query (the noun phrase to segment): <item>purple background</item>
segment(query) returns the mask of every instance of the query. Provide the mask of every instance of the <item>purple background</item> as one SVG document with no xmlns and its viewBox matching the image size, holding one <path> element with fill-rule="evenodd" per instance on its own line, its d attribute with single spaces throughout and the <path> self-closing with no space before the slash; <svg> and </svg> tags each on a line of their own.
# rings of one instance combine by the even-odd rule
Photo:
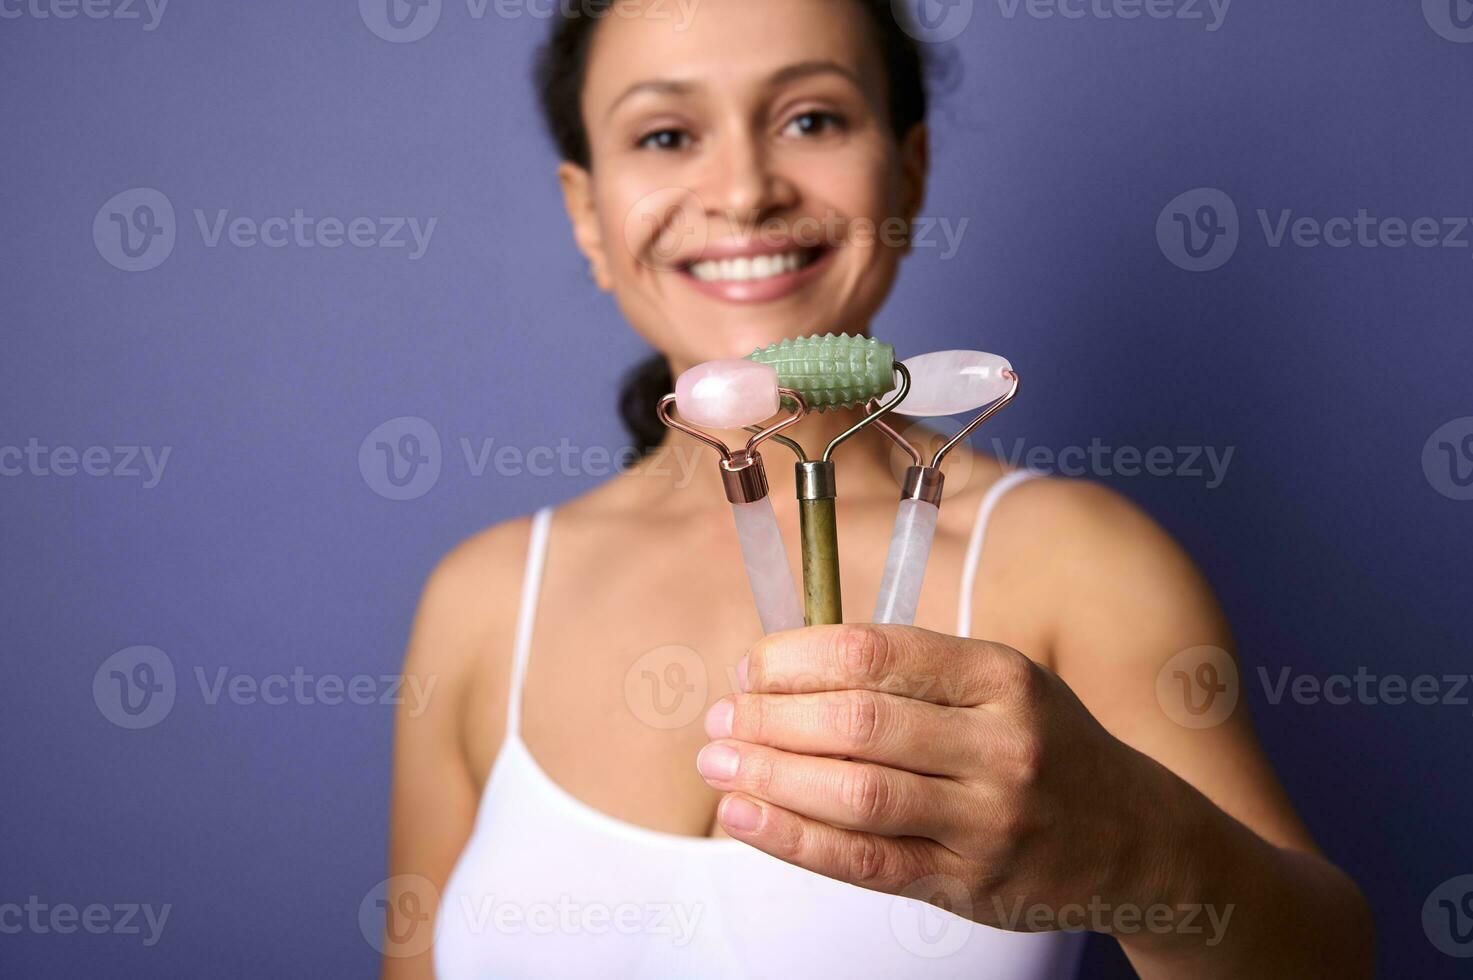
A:
<svg viewBox="0 0 1473 980">
<path fill-rule="evenodd" d="M 458 444 L 621 446 L 613 405 L 618 371 L 643 353 L 608 301 L 591 288 L 568 233 L 526 77 L 543 18 L 474 17 L 463 0 L 447 0 L 436 30 L 416 43 L 389 44 L 368 30 L 355 2 L 171 4 L 154 31 L 138 20 L 1 19 L 0 445 L 173 447 L 163 481 L 31 473 L 0 477 L 0 638 L 8 663 L 0 765 L 0 902 L 173 903 L 161 943 L 146 950 L 137 935 L 0 935 L 0 971 L 10 976 L 368 975 L 377 957 L 358 928 L 358 903 L 383 874 L 392 709 L 375 705 L 205 703 L 193 673 L 388 675 L 397 669 L 419 586 L 438 556 L 477 528 L 587 490 L 597 476 L 473 476 Z M 1376 910 L 1387 972 L 1450 977 L 1465 963 L 1438 952 L 1423 932 L 1422 903 L 1442 881 L 1472 871 L 1469 706 L 1270 704 L 1253 672 L 1467 673 L 1470 503 L 1439 494 L 1421 462 L 1433 430 L 1473 411 L 1473 249 L 1463 248 L 1269 247 L 1256 215 L 1473 216 L 1472 46 L 1439 37 L 1416 3 L 1238 3 L 1214 33 L 1200 21 L 1006 16 L 989 0 L 954 44 L 964 69 L 937 110 L 932 216 L 970 223 L 959 255 L 919 252 L 875 329 L 908 354 L 955 345 L 1007 351 L 1029 380 L 1026 397 L 990 428 L 1005 444 L 1237 447 L 1226 480 L 1106 476 L 1184 540 L 1219 589 L 1241 639 L 1247 688 L 1268 750 L 1325 850 L 1360 879 Z M 412 262 L 404 249 L 205 247 L 192 213 L 439 218 L 427 254 Z M 178 244 L 158 269 L 126 274 L 104 261 L 90 231 L 104 201 L 135 186 L 158 188 L 178 211 Z M 1242 243 L 1223 268 L 1192 274 L 1167 261 L 1155 238 L 1157 215 L 1182 191 L 1222 188 L 1241 212 Z M 140 643 L 165 650 L 179 674 L 177 702 L 161 724 L 129 732 L 107 721 L 90 691 L 107 656 Z M 375 426 L 402 415 L 427 419 L 444 442 L 442 475 L 427 495 L 398 503 L 375 493 L 357 465 L 360 445 Z M 1094 973 L 1114 976 L 1119 954 L 1095 942 Z"/>
</svg>

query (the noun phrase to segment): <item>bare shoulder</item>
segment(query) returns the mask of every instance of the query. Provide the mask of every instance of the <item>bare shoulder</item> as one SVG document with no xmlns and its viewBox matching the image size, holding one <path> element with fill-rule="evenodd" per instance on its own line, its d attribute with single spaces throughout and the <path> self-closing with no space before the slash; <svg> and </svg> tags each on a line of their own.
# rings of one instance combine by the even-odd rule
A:
<svg viewBox="0 0 1473 980">
<path fill-rule="evenodd" d="M 1147 614 L 1162 627 L 1186 618 L 1194 623 L 1217 616 L 1217 604 L 1203 575 L 1186 551 L 1156 520 L 1122 494 L 1101 485 L 1085 481 L 1050 477 L 1030 482 L 1017 490 L 1014 505 L 1018 525 L 1027 529 L 1036 540 L 1047 541 L 1051 570 L 1075 601 L 1073 609 L 1085 615 L 1103 615 L 1112 607 L 1134 615 Z"/>
<path fill-rule="evenodd" d="M 1075 574 L 1166 571 L 1174 575 L 1196 570 L 1182 548 L 1151 516 L 1122 494 L 1095 482 L 1047 476 L 1026 482 L 1008 493 L 999 504 L 999 510 L 1006 506 L 1009 517 L 1004 526 L 1015 532 L 1025 532 L 1040 545 L 1047 545 L 1039 551 Z"/>
<path fill-rule="evenodd" d="M 444 696 L 436 700 L 437 714 L 448 730 L 456 730 L 465 705 L 473 697 L 478 702 L 490 695 L 487 686 L 504 687 L 509 677 L 517 607 L 524 561 L 530 538 L 532 517 L 524 516 L 489 527 L 462 541 L 441 558 L 424 583 L 404 664 L 405 676 L 418 677 L 423 684 L 433 681 Z"/>
<path fill-rule="evenodd" d="M 1005 580 L 1017 582 L 1031 613 L 1043 621 L 1050 639 L 1051 662 L 1061 673 L 1086 674 L 1118 668 L 1122 660 L 1132 660 L 1144 667 L 1159 663 L 1192 644 L 1229 646 L 1228 629 L 1211 588 L 1192 559 L 1175 539 L 1141 508 L 1116 491 L 1088 481 L 1045 476 L 1017 485 L 999 499 L 988 530 L 987 554 Z M 996 481 L 984 479 L 972 496 L 977 502 Z"/>
<path fill-rule="evenodd" d="M 447 714 L 460 715 L 467 704 L 473 704 L 478 718 L 493 720 L 504 713 L 520 601 L 534 517 L 525 515 L 487 527 L 460 542 L 438 561 L 424 584 L 405 661 L 405 674 L 432 675 L 451 696 L 445 700 L 456 708 Z M 614 523 L 607 518 L 618 511 L 629 492 L 614 480 L 559 506 L 554 531 L 572 529 L 563 544 L 574 543 L 575 558 L 589 533 Z"/>
<path fill-rule="evenodd" d="M 523 516 L 487 528 L 462 541 L 441 558 L 428 577 L 424 586 L 418 617 L 419 625 L 435 625 L 453 628 L 469 636 L 492 629 L 514 610 L 522 566 L 520 556 L 524 555 L 530 539 L 531 516 Z M 453 655 L 456 651 L 438 648 L 416 652 L 438 659 Z"/>
</svg>

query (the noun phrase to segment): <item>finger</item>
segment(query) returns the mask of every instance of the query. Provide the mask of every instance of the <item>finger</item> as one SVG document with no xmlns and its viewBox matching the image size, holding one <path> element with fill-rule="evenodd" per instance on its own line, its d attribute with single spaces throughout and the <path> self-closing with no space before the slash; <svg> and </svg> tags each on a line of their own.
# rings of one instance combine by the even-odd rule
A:
<svg viewBox="0 0 1473 980">
<path fill-rule="evenodd" d="M 730 738 L 806 755 L 849 757 L 922 774 L 963 777 L 985 750 L 979 713 L 867 690 L 851 690 L 799 695 L 741 694 L 716 701 L 706 715 L 706 734 L 713 739 Z"/>
<path fill-rule="evenodd" d="M 697 757 L 697 770 L 712 787 L 726 791 L 741 791 L 834 826 L 891 836 L 940 837 L 949 817 L 960 810 L 957 783 L 869 763 L 801 755 L 733 740 L 721 740 L 705 746 Z"/>
<path fill-rule="evenodd" d="M 718 822 L 728 835 L 791 864 L 837 880 L 895 895 L 911 887 L 916 881 L 935 874 L 962 874 L 961 859 L 937 842 L 914 837 L 887 837 L 831 826 L 769 802 L 742 794 L 728 794 L 718 807 Z"/>
<path fill-rule="evenodd" d="M 910 627 L 867 624 L 846 624 L 789 631 L 765 637 L 749 650 L 743 673 L 747 692 L 792 694 L 855 689 L 873 690 L 950 706 L 971 706 L 1004 699 L 1027 690 L 1035 681 L 1036 666 L 1026 656 L 1004 645 L 955 637 Z"/>
</svg>

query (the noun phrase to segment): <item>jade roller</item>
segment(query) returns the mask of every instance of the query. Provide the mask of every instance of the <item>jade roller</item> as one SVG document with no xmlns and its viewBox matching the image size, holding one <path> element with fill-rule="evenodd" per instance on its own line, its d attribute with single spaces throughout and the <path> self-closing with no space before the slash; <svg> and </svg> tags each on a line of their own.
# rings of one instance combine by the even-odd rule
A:
<svg viewBox="0 0 1473 980">
<path fill-rule="evenodd" d="M 836 485 L 833 451 L 863 428 L 879 421 L 906 397 L 910 383 L 906 369 L 896 363 L 892 346 L 865 336 L 828 335 L 785 340 L 754 352 L 748 359 L 774 368 L 784 389 L 800 393 L 809 409 L 820 412 L 836 408 L 861 407 L 898 387 L 898 394 L 831 442 L 818 460 L 810 460 L 800 445 L 788 438 L 778 438 L 798 455 L 796 469 L 801 531 L 805 615 L 808 626 L 842 623 L 842 611 L 836 518 Z"/>
<path fill-rule="evenodd" d="M 993 354 L 971 351 L 944 351 L 912 357 L 903 362 L 914 380 L 910 398 L 894 411 L 910 417 L 935 417 L 956 415 L 989 406 L 939 449 L 927 466 L 917 448 L 882 420 L 876 424 L 910 456 L 913 464 L 907 469 L 897 515 L 873 618 L 874 623 L 913 625 L 938 519 L 944 481 L 941 466 L 949 452 L 1016 397 L 1020 381 L 1007 360 Z"/>
<path fill-rule="evenodd" d="M 675 393 L 663 397 L 657 408 L 663 424 L 696 438 L 717 451 L 724 490 L 732 509 L 748 579 L 765 634 L 803 627 L 804 616 L 773 509 L 763 461 L 756 447 L 800 420 L 809 409 L 799 391 L 780 387 L 776 369 L 742 359 L 729 359 L 704 363 L 683 373 L 677 381 Z M 742 449 L 733 450 L 698 426 L 721 430 L 740 429 L 769 419 L 781 412 L 784 401 L 795 407 L 784 419 L 756 432 Z"/>
</svg>

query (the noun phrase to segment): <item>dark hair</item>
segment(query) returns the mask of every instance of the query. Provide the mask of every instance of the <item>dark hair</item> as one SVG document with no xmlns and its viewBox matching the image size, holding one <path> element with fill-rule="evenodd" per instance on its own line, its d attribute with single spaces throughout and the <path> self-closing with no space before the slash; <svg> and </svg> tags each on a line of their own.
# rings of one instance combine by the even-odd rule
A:
<svg viewBox="0 0 1473 980">
<path fill-rule="evenodd" d="M 538 53 L 533 74 L 546 127 L 561 157 L 584 168 L 591 168 L 591 152 L 580 105 L 588 59 L 597 25 L 617 0 L 585 0 L 577 5 L 563 5 L 553 20 L 550 35 Z M 904 139 L 916 125 L 926 120 L 928 109 L 927 58 L 911 25 L 901 21 L 901 7 L 890 0 L 852 0 L 870 20 L 887 71 L 889 120 L 897 142 Z M 662 442 L 666 431 L 654 412 L 657 401 L 674 388 L 668 364 L 663 355 L 656 354 L 635 366 L 624 378 L 619 401 L 620 415 L 641 454 L 650 452 Z"/>
</svg>

